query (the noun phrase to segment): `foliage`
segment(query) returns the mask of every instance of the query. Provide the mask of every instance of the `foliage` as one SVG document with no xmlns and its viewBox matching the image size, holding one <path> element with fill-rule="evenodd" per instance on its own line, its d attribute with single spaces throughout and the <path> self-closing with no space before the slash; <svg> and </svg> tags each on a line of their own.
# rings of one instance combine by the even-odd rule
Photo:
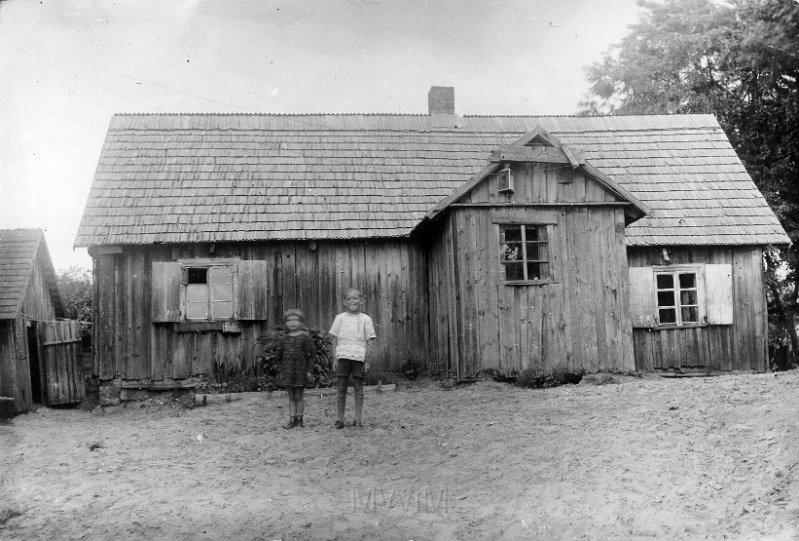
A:
<svg viewBox="0 0 799 541">
<path fill-rule="evenodd" d="M 794 323 L 797 312 L 799 293 L 797 270 L 799 263 L 799 3 L 785 0 L 666 0 L 662 1 L 638 0 L 645 11 L 640 22 L 630 27 L 628 35 L 598 63 L 586 69 L 592 95 L 583 105 L 587 114 L 714 113 L 753 179 L 789 234 L 794 245 L 766 258 L 770 274 L 769 289 L 772 326 L 783 327 L 783 337 L 791 343 L 794 350 L 799 349 Z"/>
<path fill-rule="evenodd" d="M 57 273 L 57 284 L 67 318 L 79 321 L 82 334 L 87 340 L 91 333 L 92 313 L 92 304 L 93 288 L 91 271 L 80 266 L 73 266 Z"/>
<path fill-rule="evenodd" d="M 558 372 L 547 374 L 540 374 L 536 371 L 531 369 L 525 369 L 515 378 L 515 384 L 522 387 L 531 388 L 547 388 L 570 384 L 576 384 L 580 382 L 583 376 L 579 374 L 563 372 Z"/>
</svg>

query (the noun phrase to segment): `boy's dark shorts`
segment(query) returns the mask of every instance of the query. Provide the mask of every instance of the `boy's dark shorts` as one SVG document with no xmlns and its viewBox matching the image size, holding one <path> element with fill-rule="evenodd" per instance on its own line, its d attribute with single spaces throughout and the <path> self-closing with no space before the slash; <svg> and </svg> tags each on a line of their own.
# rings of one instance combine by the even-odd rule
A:
<svg viewBox="0 0 799 541">
<path fill-rule="evenodd" d="M 351 375 L 355 378 L 364 378 L 364 361 L 359 361 L 343 358 L 337 359 L 337 376 L 342 377 L 347 377 Z"/>
</svg>

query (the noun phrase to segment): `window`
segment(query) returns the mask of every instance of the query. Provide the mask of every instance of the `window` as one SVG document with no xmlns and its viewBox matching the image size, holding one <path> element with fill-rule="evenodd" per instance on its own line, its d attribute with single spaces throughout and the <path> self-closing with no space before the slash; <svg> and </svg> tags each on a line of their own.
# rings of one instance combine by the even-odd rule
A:
<svg viewBox="0 0 799 541">
<path fill-rule="evenodd" d="M 200 267 L 185 267 L 185 312 L 187 320 L 216 320 L 233 318 L 233 265 L 213 265 Z"/>
<path fill-rule="evenodd" d="M 520 225 L 500 224 L 500 255 L 501 277 L 506 282 L 528 282 L 545 281 L 551 279 L 551 266 L 549 252 L 547 225 Z"/>
<path fill-rule="evenodd" d="M 732 270 L 731 264 L 701 264 L 692 264 L 633 267 L 629 267 L 630 313 L 633 327 L 651 329 L 703 325 L 732 325 L 734 313 Z"/>
<path fill-rule="evenodd" d="M 151 314 L 153 323 L 178 323 L 205 328 L 213 324 L 228 324 L 235 320 L 265 320 L 267 316 L 267 285 L 269 281 L 266 260 L 243 260 L 236 258 L 196 258 L 173 261 L 156 261 L 152 263 L 151 288 Z"/>
<path fill-rule="evenodd" d="M 697 272 L 657 272 L 656 276 L 658 318 L 661 325 L 680 325 L 700 322 L 699 311 L 699 301 Z"/>
</svg>

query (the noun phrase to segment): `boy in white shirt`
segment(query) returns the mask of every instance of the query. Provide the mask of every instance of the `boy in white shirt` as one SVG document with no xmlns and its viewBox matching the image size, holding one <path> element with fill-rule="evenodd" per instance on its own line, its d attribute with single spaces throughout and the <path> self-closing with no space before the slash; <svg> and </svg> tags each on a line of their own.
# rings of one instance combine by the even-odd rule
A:
<svg viewBox="0 0 799 541">
<path fill-rule="evenodd" d="M 344 304 L 346 311 L 337 315 L 329 332 L 334 338 L 335 355 L 337 362 L 337 395 L 338 419 L 335 424 L 335 428 L 340 429 L 344 427 L 344 418 L 348 380 L 352 375 L 355 400 L 355 417 L 352 426 L 362 427 L 361 419 L 363 404 L 363 387 L 364 375 L 368 369 L 368 350 L 376 336 L 372 320 L 369 316 L 361 312 L 363 298 L 357 289 L 352 288 L 345 291 Z"/>
</svg>

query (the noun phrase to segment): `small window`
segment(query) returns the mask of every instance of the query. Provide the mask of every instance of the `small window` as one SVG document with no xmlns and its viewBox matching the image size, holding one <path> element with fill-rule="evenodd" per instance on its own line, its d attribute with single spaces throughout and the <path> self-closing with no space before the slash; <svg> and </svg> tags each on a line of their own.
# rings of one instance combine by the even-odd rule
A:
<svg viewBox="0 0 799 541">
<path fill-rule="evenodd" d="M 658 320 L 661 325 L 679 325 L 700 323 L 700 311 L 697 272 L 677 271 L 673 272 L 656 272 L 657 302 Z"/>
<path fill-rule="evenodd" d="M 530 282 L 545 281 L 551 279 L 551 265 L 547 229 L 547 225 L 514 225 L 502 224 L 500 228 L 500 255 L 501 277 L 506 282 Z"/>
<path fill-rule="evenodd" d="M 233 318 L 233 265 L 213 265 L 205 267 L 185 267 L 185 316 L 187 320 L 224 320 Z"/>
</svg>

